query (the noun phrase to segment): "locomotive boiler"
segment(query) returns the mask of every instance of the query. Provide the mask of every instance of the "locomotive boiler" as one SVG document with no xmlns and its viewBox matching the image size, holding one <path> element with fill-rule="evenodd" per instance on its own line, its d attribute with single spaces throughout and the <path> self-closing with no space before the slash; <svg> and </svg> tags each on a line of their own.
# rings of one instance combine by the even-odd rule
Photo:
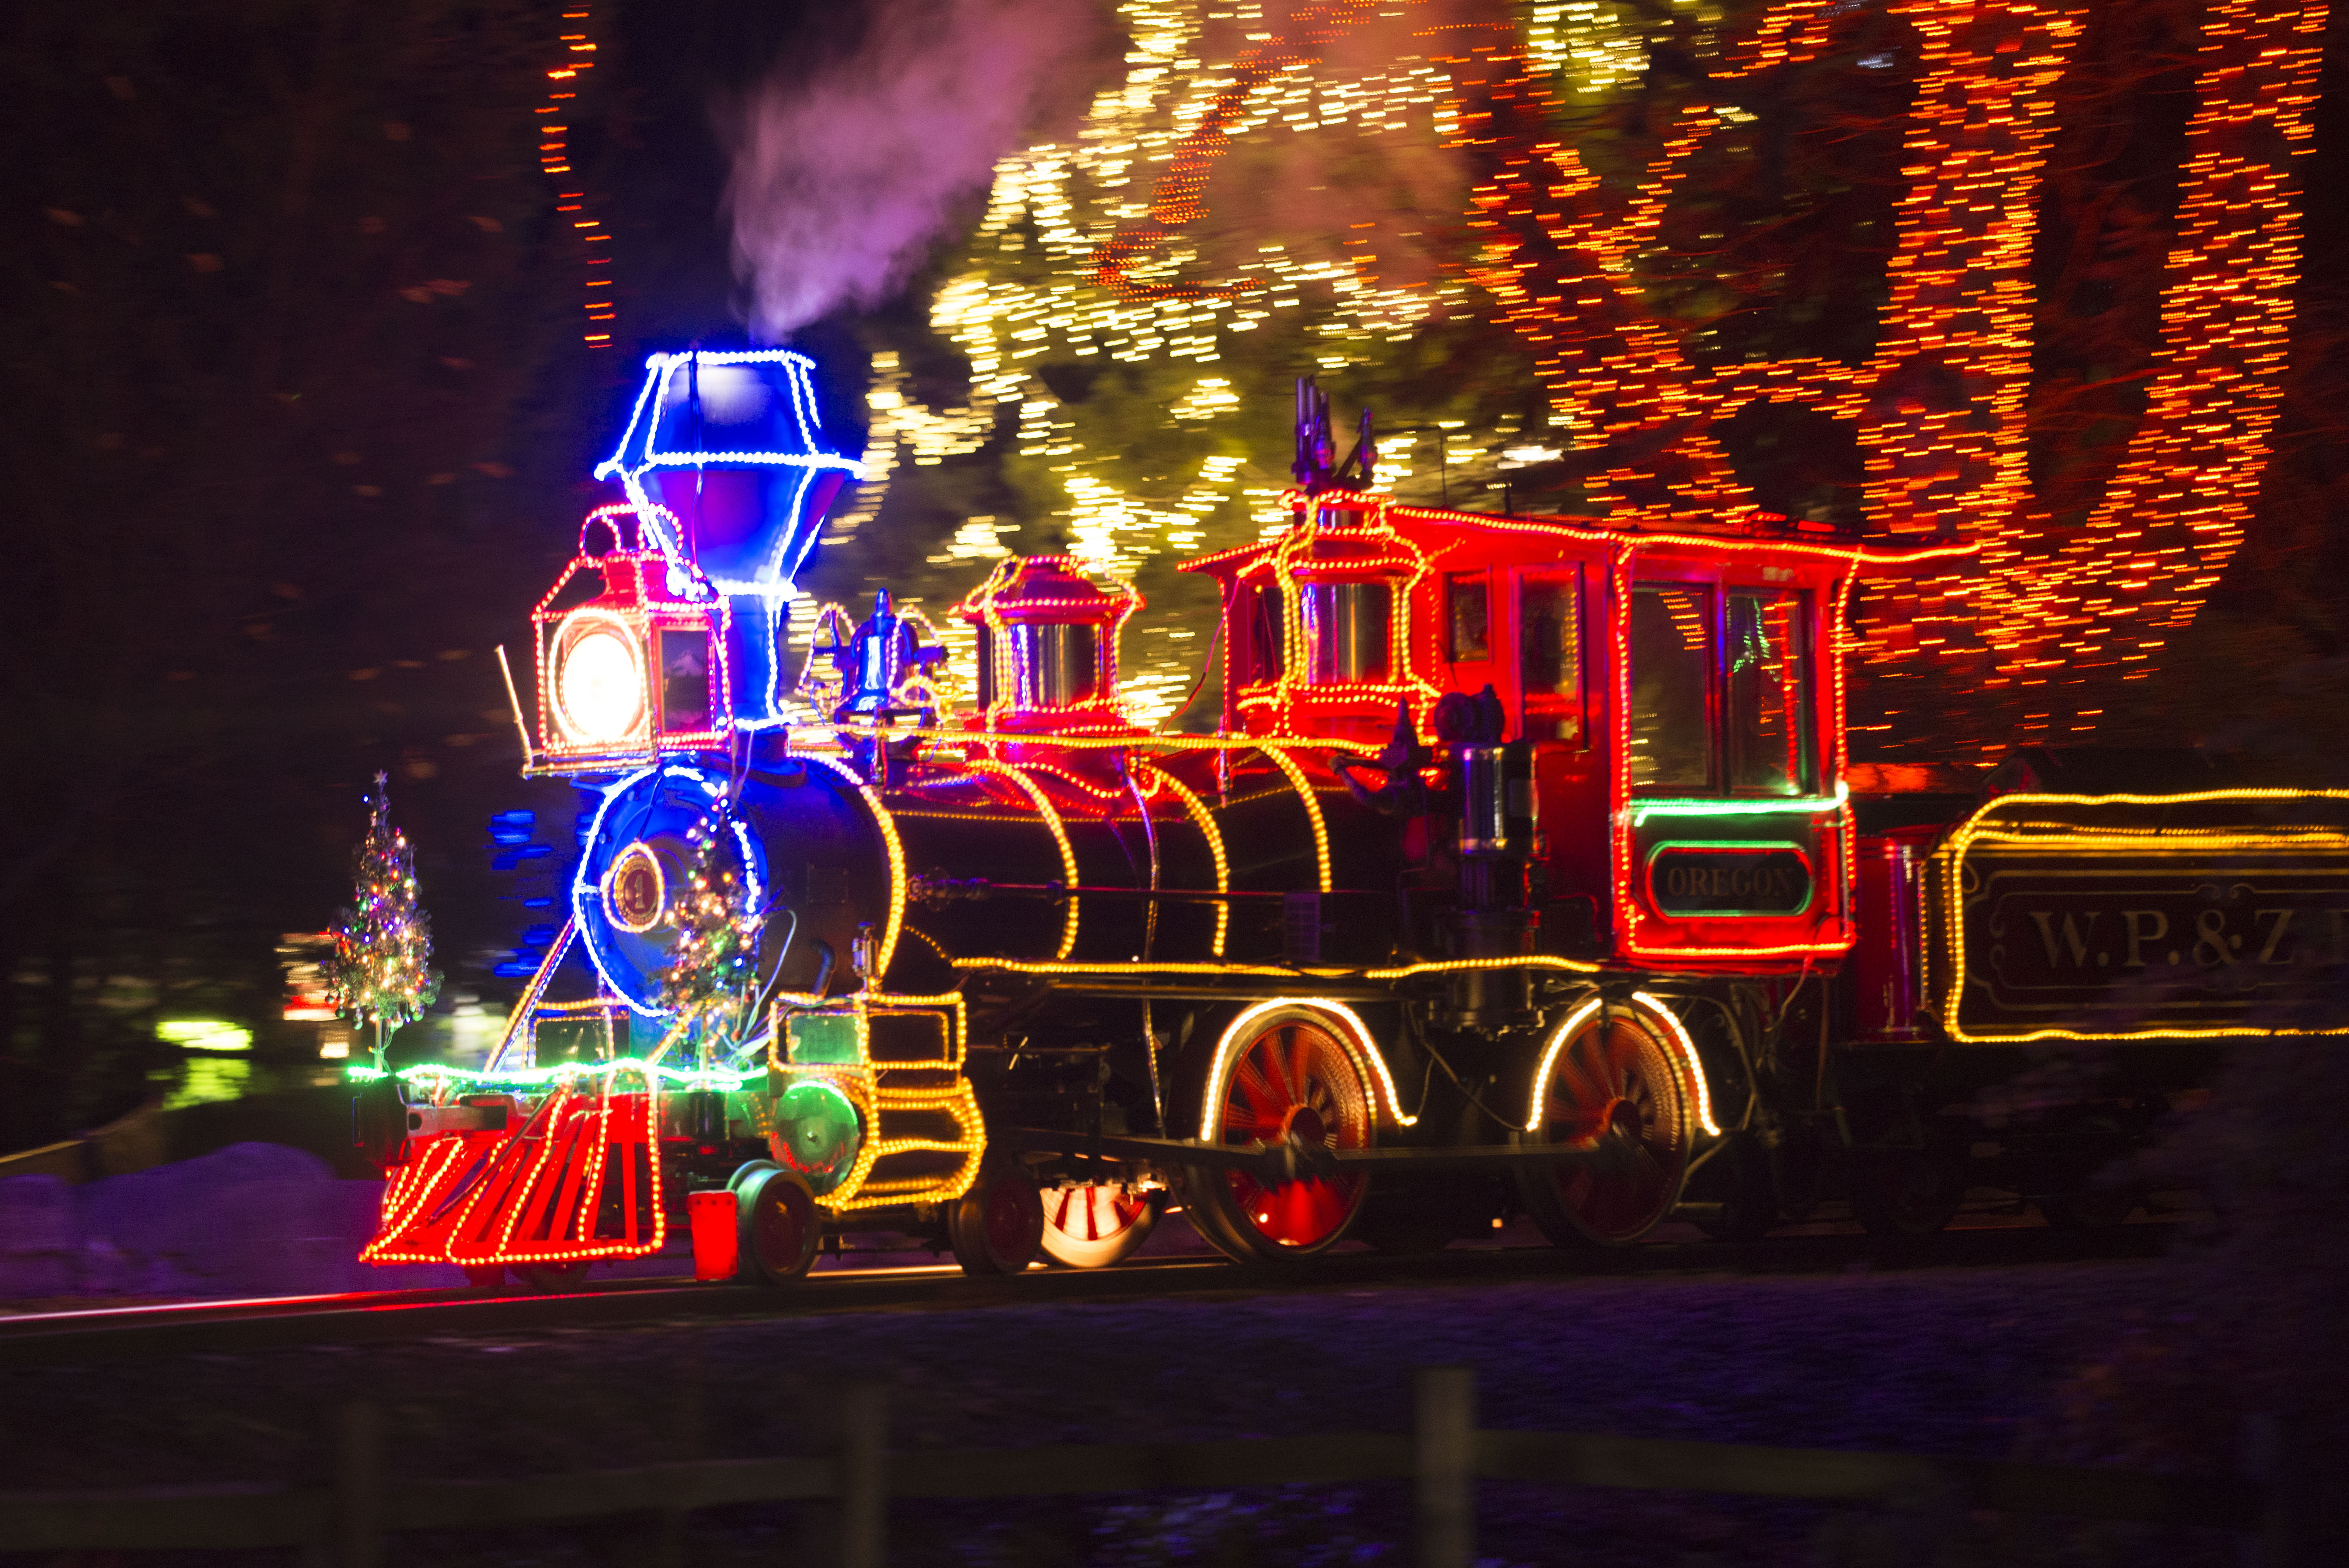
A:
<svg viewBox="0 0 2349 1568">
<path fill-rule="evenodd" d="M 1171 1204 L 1236 1259 L 1298 1260 L 1354 1239 L 1390 1250 L 1433 1247 L 1522 1211 L 1558 1244 L 1630 1243 L 1675 1214 L 1734 1236 L 1845 1197 L 1871 1229 L 1922 1233 L 1947 1222 L 1968 1184 L 2002 1183 L 2069 1224 L 2116 1217 L 2089 1178 L 2202 1068 L 2211 1041 L 2341 1027 L 2349 802 L 2323 790 L 2147 788 L 2152 758 L 2112 789 L 2081 758 L 2027 752 L 1971 795 L 1896 790 L 1846 758 L 1843 641 L 1855 582 L 1966 554 L 1954 539 L 1855 537 L 1767 517 L 1679 531 L 1406 506 L 1377 491 L 1369 426 L 1346 465 L 1331 464 L 1325 403 L 1302 397 L 1297 485 L 1270 538 L 1187 562 L 1219 589 L 1212 733 L 1148 734 L 1118 704 L 1118 635 L 1140 595 L 1062 557 L 1007 558 L 956 609 L 977 633 L 974 703 L 942 703 L 936 638 L 918 614 L 829 609 L 793 685 L 777 648 L 780 612 L 846 461 L 823 449 L 804 359 L 777 351 L 656 356 L 618 454 L 602 469 L 629 497 L 592 515 L 578 555 L 539 606 L 527 767 L 598 789 L 564 927 L 484 1068 L 364 1068 L 357 1125 L 391 1179 L 370 1256 L 560 1284 L 594 1263 L 688 1244 L 699 1276 L 791 1281 L 845 1233 L 926 1236 L 975 1274 L 1117 1262 Z M 720 875 L 754 960 L 727 1028 L 677 1006 L 679 967 Z M 2103 1052 L 2053 1109 L 1999 1092 L 2085 1043 Z"/>
</svg>

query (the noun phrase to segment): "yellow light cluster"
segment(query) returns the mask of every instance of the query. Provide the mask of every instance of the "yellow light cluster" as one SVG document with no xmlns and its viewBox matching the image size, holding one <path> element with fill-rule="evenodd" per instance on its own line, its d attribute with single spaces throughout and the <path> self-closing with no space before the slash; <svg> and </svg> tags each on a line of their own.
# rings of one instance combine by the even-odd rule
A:
<svg viewBox="0 0 2349 1568">
<path fill-rule="evenodd" d="M 1525 44 L 1530 61 L 1542 72 L 1570 78 L 1563 87 L 1581 97 L 1595 97 L 1620 88 L 1644 74 L 1648 67 L 1647 35 L 1654 22 L 1640 8 L 1592 0 L 1536 0 L 1526 8 Z"/>
<path fill-rule="evenodd" d="M 1391 1072 L 1365 1022 L 1346 1005 L 1323 996 L 1280 997 L 1251 1005 L 1234 1017 L 1220 1037 L 1201 1102 L 1201 1142 L 1218 1142 L 1224 1085 L 1234 1064 L 1253 1041 L 1246 1032 L 1258 1018 L 1277 1010 L 1294 1008 L 1313 1012 L 1330 1023 L 1364 1076 L 1372 1079 L 1393 1120 L 1402 1127 L 1414 1126 L 1418 1118 L 1402 1110 Z"/>
<path fill-rule="evenodd" d="M 1423 975 L 1489 971 L 1516 968 L 1546 970 L 1573 974 L 1597 973 L 1601 966 L 1597 963 L 1546 954 L 1528 954 L 1513 956 L 1421 962 L 1400 966 L 1364 971 L 1362 979 L 1378 982 L 1395 982 Z"/>
<path fill-rule="evenodd" d="M 914 1202 L 950 1202 L 962 1197 L 976 1179 L 986 1142 L 983 1119 L 974 1091 L 962 1071 L 968 1048 L 966 1004 L 960 994 L 904 995 L 870 991 L 835 999 L 788 993 L 777 998 L 771 1033 L 770 1068 L 775 1074 L 826 1084 L 850 1100 L 862 1116 L 864 1133 L 854 1162 L 835 1190 L 816 1200 L 821 1207 L 835 1213 Z M 781 1059 L 775 1045 L 785 1037 L 786 1009 L 846 1013 L 855 1020 L 860 1062 L 793 1067 Z M 896 1066 L 870 1060 L 868 1040 L 871 1016 L 924 1016 L 937 1020 L 947 1043 L 940 1059 Z M 891 1112 L 943 1110 L 956 1121 L 957 1136 L 950 1140 L 879 1137 L 883 1117 Z M 870 1175 L 879 1161 L 895 1155 L 924 1152 L 958 1155 L 957 1169 L 946 1176 L 872 1181 Z M 944 1087 L 893 1085 L 892 1072 L 933 1073 L 942 1068 L 953 1072 L 955 1081 Z"/>
<path fill-rule="evenodd" d="M 1037 961 L 995 957 L 966 958 L 952 960 L 957 968 L 1047 976 L 1055 975 L 1119 977 L 1163 975 L 1246 977 L 1261 976 L 1293 978 L 1302 975 L 1319 978 L 1344 978 L 1356 973 L 1343 968 L 1197 962 L 1139 962 L 1110 961 L 1080 963 Z"/>
</svg>

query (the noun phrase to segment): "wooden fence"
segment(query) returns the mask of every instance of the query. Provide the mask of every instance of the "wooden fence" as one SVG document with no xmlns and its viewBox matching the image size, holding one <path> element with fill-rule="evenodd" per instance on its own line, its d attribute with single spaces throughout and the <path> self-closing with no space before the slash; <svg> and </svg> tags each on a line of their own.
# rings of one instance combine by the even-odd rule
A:
<svg viewBox="0 0 2349 1568">
<path fill-rule="evenodd" d="M 855 1387 L 843 1399 L 841 1439 L 829 1455 L 717 1460 L 500 1480 L 399 1480 L 396 1512 L 388 1501 L 380 1412 L 370 1404 L 347 1406 L 339 1415 L 332 1485 L 309 1490 L 237 1486 L 63 1493 L 0 1493 L 0 1552 L 294 1548 L 324 1568 L 379 1568 L 389 1532 L 509 1527 L 640 1512 L 672 1515 L 729 1504 L 802 1501 L 827 1511 L 832 1554 L 842 1568 L 882 1568 L 890 1500 L 1004 1498 L 1144 1491 L 1412 1481 L 1417 1568 L 1468 1568 L 1474 1553 L 1476 1481 L 1489 1480 L 1638 1490 L 1673 1490 L 1828 1502 L 2001 1511 L 2242 1532 L 2261 1568 L 2285 1568 L 2282 1513 L 2262 1480 L 2240 1476 L 2185 1477 L 2115 1470 L 1475 1428 L 1474 1376 L 1464 1367 L 1419 1370 L 1413 1431 L 1192 1442 L 1059 1446 L 1010 1449 L 887 1451 L 882 1389 Z"/>
</svg>

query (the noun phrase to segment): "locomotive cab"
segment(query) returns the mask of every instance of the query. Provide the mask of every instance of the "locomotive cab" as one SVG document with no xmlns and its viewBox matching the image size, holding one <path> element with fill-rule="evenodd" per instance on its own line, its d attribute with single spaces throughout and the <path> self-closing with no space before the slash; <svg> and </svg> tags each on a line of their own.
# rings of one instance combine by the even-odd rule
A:
<svg viewBox="0 0 2349 1568">
<path fill-rule="evenodd" d="M 1383 740 L 1406 713 L 1414 743 L 1467 738 L 1444 730 L 1435 710 L 1449 696 L 1483 702 L 1479 742 L 1510 748 L 1508 769 L 1528 779 L 1524 888 L 1527 939 L 1537 952 L 1667 963 L 1681 968 L 1777 972 L 1837 959 L 1852 943 L 1847 891 L 1849 831 L 1838 772 L 1841 714 L 1831 611 L 1854 566 L 1851 552 L 1797 537 L 1723 533 L 1661 536 L 1567 520 L 1523 520 L 1401 506 L 1371 497 L 1326 495 L 1299 505 L 1281 539 L 1192 562 L 1223 588 L 1226 731 L 1252 736 Z"/>
<path fill-rule="evenodd" d="M 1855 940 L 1849 907 L 1851 823 L 1840 775 L 1842 708 L 1832 614 L 1851 563 L 1793 549 L 1723 550 L 1708 544 L 1639 552 L 1617 575 L 1609 609 L 1608 679 L 1620 700 L 1608 734 L 1616 771 L 1613 872 L 1618 952 L 1636 961 L 1700 968 L 1797 969 L 1837 961 Z"/>
</svg>

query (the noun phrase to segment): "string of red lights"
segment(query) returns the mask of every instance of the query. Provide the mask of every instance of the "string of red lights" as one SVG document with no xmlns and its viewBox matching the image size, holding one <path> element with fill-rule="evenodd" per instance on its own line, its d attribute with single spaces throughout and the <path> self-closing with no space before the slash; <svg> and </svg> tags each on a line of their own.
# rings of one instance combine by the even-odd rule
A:
<svg viewBox="0 0 2349 1568">
<path fill-rule="evenodd" d="M 1684 351 L 1682 328 L 1649 308 L 1639 265 L 1694 153 L 1736 119 L 1727 104 L 1686 105 L 1633 190 L 1614 193 L 1556 133 L 1557 101 L 1514 36 L 1449 57 L 1463 108 L 1458 142 L 1495 160 L 1470 221 L 1483 241 L 1469 271 L 1531 349 L 1556 410 L 1588 447 L 1637 454 L 1589 477 L 1590 497 L 1623 521 L 1682 524 L 1754 505 L 1714 432 L 1755 399 L 1812 407 L 1850 426 L 1865 456 L 1865 511 L 1872 529 L 1935 534 L 1961 528 L 1983 542 L 1982 571 L 1928 577 L 1871 603 L 1857 654 L 1882 676 L 1944 660 L 1961 661 L 1970 690 L 2007 695 L 2025 738 L 2094 714 L 2047 688 L 2147 676 L 2167 637 L 2188 624 L 2244 537 L 2277 411 L 2299 267 L 2299 218 L 2289 163 L 2309 149 L 2326 8 L 2321 0 L 2220 0 L 2204 17 L 2198 87 L 2147 409 L 2085 528 L 2064 528 L 2034 499 L 2025 463 L 2035 304 L 2030 270 L 2044 162 L 2055 129 L 2056 90 L 2087 14 L 2078 5 L 1910 0 L 1891 7 L 1916 40 L 1918 77 L 1901 156 L 1905 180 L 1879 343 L 1865 364 L 1796 357 L 1699 369 Z M 1829 46 L 1830 0 L 1791 0 L 1770 10 L 1713 80 L 1723 84 L 1814 58 Z"/>
<path fill-rule="evenodd" d="M 613 344 L 609 327 L 616 319 L 609 232 L 586 211 L 584 184 L 570 162 L 571 118 L 576 113 L 582 76 L 594 68 L 597 46 L 588 33 L 591 12 L 585 3 L 561 13 L 560 63 L 548 70 L 548 102 L 534 112 L 544 118 L 539 147 L 543 170 L 556 183 L 557 211 L 579 238 L 585 270 L 583 308 L 587 328 L 582 339 L 590 349 L 608 348 Z"/>
</svg>

